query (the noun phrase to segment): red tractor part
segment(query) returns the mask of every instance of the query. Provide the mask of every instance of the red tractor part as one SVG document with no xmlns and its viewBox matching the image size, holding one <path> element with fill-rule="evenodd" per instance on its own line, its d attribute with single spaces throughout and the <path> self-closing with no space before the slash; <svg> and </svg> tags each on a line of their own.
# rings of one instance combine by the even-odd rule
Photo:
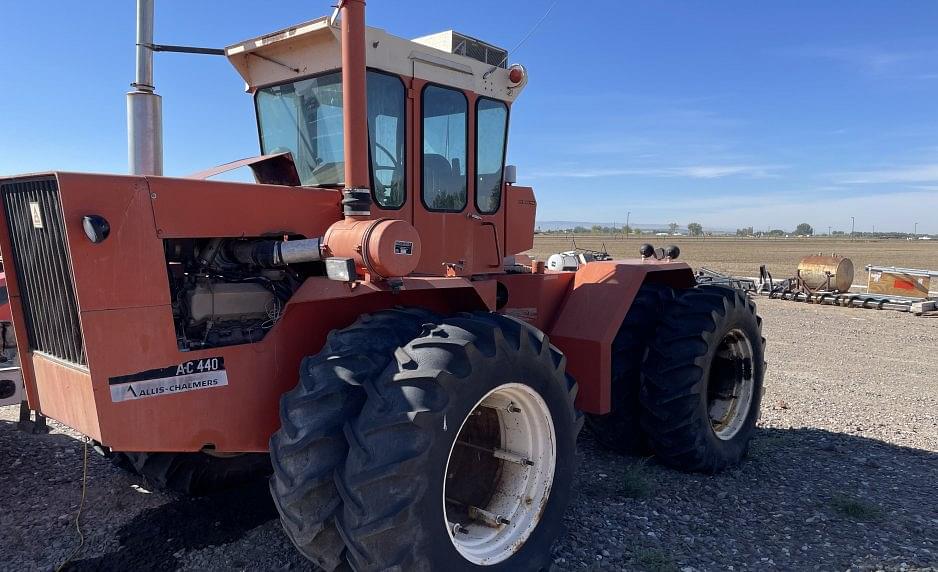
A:
<svg viewBox="0 0 938 572">
<path fill-rule="evenodd" d="M 537 203 L 532 188 L 517 185 L 505 162 L 510 108 L 528 83 L 528 73 L 497 46 L 451 31 L 408 40 L 365 25 L 363 0 L 342 0 L 336 17 L 324 17 L 227 47 L 224 51 L 255 99 L 261 155 L 183 178 L 159 177 L 159 141 L 134 141 L 143 134 L 158 135 L 158 114 L 140 118 L 144 131 L 130 130 L 135 176 L 51 172 L 0 179 L 0 246 L 29 406 L 89 436 L 121 466 L 162 487 L 194 495 L 272 473 L 269 485 L 287 534 L 301 552 L 324 569 L 470 569 L 490 565 L 519 570 L 548 567 L 576 469 L 576 438 L 586 414 L 600 441 L 615 448 L 637 434 L 664 464 L 711 473 L 740 462 L 755 428 L 764 372 L 764 342 L 753 302 L 733 290 L 698 286 L 676 249 L 645 248 L 632 260 L 577 252 L 569 269 L 552 270 L 522 254 L 533 247 Z M 130 100 L 152 102 L 152 25 L 142 24 L 138 50 L 144 79 Z M 206 178 L 237 166 L 251 167 L 256 183 L 214 182 Z M 142 18 L 152 13 L 152 0 L 140 0 Z"/>
</svg>

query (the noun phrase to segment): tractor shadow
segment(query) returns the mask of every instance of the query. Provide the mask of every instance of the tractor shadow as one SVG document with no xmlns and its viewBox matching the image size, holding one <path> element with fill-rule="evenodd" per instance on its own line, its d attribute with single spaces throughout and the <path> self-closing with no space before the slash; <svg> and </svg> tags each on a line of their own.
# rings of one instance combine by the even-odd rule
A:
<svg viewBox="0 0 938 572">
<path fill-rule="evenodd" d="M 602 569 L 675 569 L 692 566 L 700 570 L 757 567 L 769 558 L 781 569 L 844 569 L 871 552 L 906 558 L 910 564 L 936 565 L 938 556 L 938 453 L 889 444 L 878 440 L 817 429 L 758 429 L 749 456 L 740 467 L 712 476 L 679 473 L 649 460 L 631 459 L 603 450 L 585 430 L 579 443 L 582 454 L 572 501 L 565 517 L 567 532 L 555 545 L 555 555 L 567 557 L 556 569 L 577 569 L 582 558 L 590 567 L 597 552 L 608 551 Z M 278 528 L 277 514 L 264 481 L 203 497 L 191 498 L 141 494 L 132 489 L 135 480 L 92 453 L 89 460 L 89 501 L 82 521 L 89 541 L 68 570 L 171 570 L 193 565 L 220 568 L 309 567 Z M 71 521 L 61 515 L 72 515 L 80 497 L 81 443 L 65 434 L 31 435 L 16 430 L 14 424 L 0 421 L 0 478 L 8 487 L 0 496 L 0 550 L 10 568 L 57 565 L 73 547 Z M 719 547 L 740 546 L 739 554 L 731 554 Z M 626 540 L 621 544 L 610 541 L 610 532 Z M 204 555 L 195 561 L 188 559 L 192 553 Z M 50 545 L 65 538 L 62 546 Z"/>
<path fill-rule="evenodd" d="M 156 508 L 144 510 L 118 529 L 117 534 L 119 545 L 118 550 L 95 557 L 75 561 L 66 569 L 76 571 L 107 570 L 173 570 L 179 566 L 181 557 L 188 551 L 227 544 L 241 539 L 248 531 L 277 518 L 277 511 L 271 499 L 266 479 L 206 496 L 190 498 L 182 497 Z"/>
<path fill-rule="evenodd" d="M 895 445 L 874 439 L 811 428 L 791 429 L 759 428 L 754 438 L 748 456 L 739 467 L 715 475 L 685 474 L 660 465 L 653 458 L 638 459 L 619 456 L 602 448 L 587 431 L 580 438 L 580 448 L 585 452 L 578 477 L 577 492 L 566 519 L 577 519 L 578 514 L 599 511 L 610 503 L 621 504 L 620 531 L 637 539 L 653 531 L 658 539 L 619 549 L 617 566 L 632 569 L 657 568 L 644 565 L 642 559 L 649 551 L 666 556 L 669 564 L 662 569 L 678 569 L 689 566 L 699 569 L 764 566 L 767 558 L 783 569 L 846 569 L 869 554 L 908 558 L 909 564 L 938 565 L 938 453 Z M 604 545 L 603 529 L 574 531 L 574 545 Z M 738 554 L 720 550 L 707 554 L 706 546 L 739 546 Z M 639 517 L 648 524 L 635 531 L 632 517 Z"/>
<path fill-rule="evenodd" d="M 81 519 L 86 544 L 63 570 L 175 570 L 184 565 L 187 552 L 239 541 L 254 528 L 279 518 L 265 479 L 201 497 L 185 497 L 161 493 L 146 494 L 144 479 L 119 469 L 89 448 L 87 496 Z M 56 568 L 77 545 L 73 517 L 80 501 L 83 464 L 83 443 L 53 423 L 52 432 L 34 434 L 18 430 L 16 422 L 0 420 L 0 535 L 0 569 Z M 239 568 L 253 567 L 245 561 Z"/>
</svg>

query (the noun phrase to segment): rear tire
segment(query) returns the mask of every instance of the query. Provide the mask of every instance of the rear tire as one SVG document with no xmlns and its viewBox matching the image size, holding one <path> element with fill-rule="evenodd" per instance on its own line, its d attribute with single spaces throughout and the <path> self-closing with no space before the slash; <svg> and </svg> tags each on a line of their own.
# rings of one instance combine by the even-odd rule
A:
<svg viewBox="0 0 938 572">
<path fill-rule="evenodd" d="M 561 532 L 561 519 L 568 503 L 576 462 L 575 441 L 583 420 L 573 407 L 577 387 L 565 372 L 565 360 L 542 333 L 528 325 L 497 314 L 476 313 L 446 319 L 396 352 L 396 359 L 381 376 L 366 385 L 368 397 L 360 416 L 345 427 L 350 449 L 347 463 L 338 480 L 345 506 L 338 524 L 348 547 L 350 564 L 360 572 L 383 570 L 476 570 L 489 563 L 491 570 L 534 570 L 550 567 L 550 547 Z M 499 516 L 508 522 L 487 524 L 485 519 Z"/>
<path fill-rule="evenodd" d="M 185 495 L 198 496 L 212 493 L 248 483 L 267 476 L 271 471 L 268 455 L 256 453 L 248 453 L 229 456 L 215 456 L 200 452 L 173 453 L 169 452 L 119 452 L 112 455 L 112 463 L 121 468 L 144 477 L 148 484 L 155 489 L 170 491 Z"/>
<path fill-rule="evenodd" d="M 345 546 L 334 525 L 334 514 L 341 509 L 341 500 L 334 484 L 334 472 L 345 465 L 348 446 L 343 433 L 344 424 L 359 414 L 366 395 L 361 386 L 381 373 L 392 359 L 394 350 L 417 336 L 423 324 L 436 318 L 432 313 L 416 309 L 394 309 L 361 316 L 352 326 L 330 332 L 325 345 L 319 353 L 302 361 L 298 386 L 282 396 L 280 407 L 281 428 L 270 439 L 270 454 L 274 472 L 270 480 L 270 489 L 285 532 L 300 552 L 324 570 L 331 571 L 345 563 Z"/>
<path fill-rule="evenodd" d="M 753 302 L 744 293 L 722 286 L 702 285 L 679 293 L 674 303 L 664 309 L 662 320 L 644 363 L 641 396 L 643 411 L 642 423 L 658 459 L 669 466 L 686 471 L 713 473 L 738 464 L 747 452 L 758 416 L 763 390 L 765 341 L 761 334 L 761 322 Z"/>
<path fill-rule="evenodd" d="M 611 412 L 604 415 L 587 414 L 586 422 L 597 441 L 606 448 L 628 455 L 648 455 L 651 449 L 640 421 L 641 415 L 640 393 L 642 364 L 649 344 L 654 338 L 660 314 L 663 307 L 673 301 L 674 291 L 668 286 L 656 284 L 645 284 L 639 290 L 612 344 Z"/>
</svg>

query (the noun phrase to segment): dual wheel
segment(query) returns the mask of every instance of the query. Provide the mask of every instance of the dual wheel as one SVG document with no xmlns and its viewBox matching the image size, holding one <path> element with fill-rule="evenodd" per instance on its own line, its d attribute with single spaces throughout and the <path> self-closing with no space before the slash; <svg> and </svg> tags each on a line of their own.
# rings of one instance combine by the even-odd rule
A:
<svg viewBox="0 0 938 572">
<path fill-rule="evenodd" d="M 302 362 L 299 385 L 280 399 L 281 427 L 270 440 L 270 457 L 254 455 L 214 456 L 204 453 L 115 453 L 114 463 L 146 477 L 153 486 L 188 494 L 201 494 L 247 481 L 274 468 L 269 486 L 284 528 L 298 550 L 323 569 L 400 570 L 471 569 L 484 566 L 497 570 L 533 570 L 550 568 L 550 546 L 559 535 L 576 467 L 576 439 L 584 419 L 575 409 L 576 385 L 565 372 L 565 358 L 539 331 L 519 321 L 492 313 L 463 314 L 444 318 L 419 309 L 394 309 L 360 317 L 352 326 L 331 332 L 322 351 Z"/>
<path fill-rule="evenodd" d="M 763 391 L 765 341 L 761 333 L 761 321 L 754 304 L 745 294 L 727 287 L 706 285 L 676 292 L 666 286 L 649 284 L 641 288 L 616 337 L 613 346 L 612 410 L 608 415 L 587 417 L 587 423 L 597 440 L 610 449 L 633 455 L 652 455 L 663 463 L 680 470 L 713 473 L 738 464 L 745 455 L 756 425 Z"/>
<path fill-rule="evenodd" d="M 327 571 L 346 566 L 359 571 L 465 569 L 490 566 L 494 569 L 538 569 L 550 567 L 550 546 L 559 535 L 576 465 L 575 442 L 583 420 L 573 407 L 577 387 L 565 372 L 565 359 L 535 328 L 498 314 L 476 313 L 442 318 L 421 310 L 391 310 L 365 316 L 348 328 L 332 332 L 323 350 L 302 363 L 300 384 L 281 399 L 282 428 L 271 439 L 272 478 L 271 491 L 287 534 L 302 553 Z"/>
</svg>

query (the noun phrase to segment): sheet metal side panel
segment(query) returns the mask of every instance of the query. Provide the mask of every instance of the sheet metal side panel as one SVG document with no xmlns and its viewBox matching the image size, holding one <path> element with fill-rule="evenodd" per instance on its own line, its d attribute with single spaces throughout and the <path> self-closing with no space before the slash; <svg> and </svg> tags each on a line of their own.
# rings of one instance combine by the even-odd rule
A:
<svg viewBox="0 0 938 572">
<path fill-rule="evenodd" d="M 116 175 L 60 173 L 59 180 L 66 230 L 80 313 L 118 308 L 150 306 L 167 306 L 171 303 L 162 242 L 156 235 L 146 178 Z M 110 234 L 104 241 L 97 244 L 91 242 L 85 234 L 82 223 L 83 217 L 92 214 L 104 217 L 110 225 Z M 85 346 L 98 342 L 85 338 Z"/>
<path fill-rule="evenodd" d="M 444 313 L 485 308 L 485 303 L 469 281 L 456 278 L 405 278 L 403 289 L 396 294 L 367 283 L 355 285 L 313 277 L 303 284 L 286 307 L 283 317 L 259 343 L 187 352 L 178 351 L 169 313 L 162 307 L 145 307 L 87 313 L 84 317 L 88 339 L 103 339 L 106 343 L 89 345 L 96 405 L 104 444 L 123 451 L 194 451 L 212 443 L 220 452 L 266 451 L 270 435 L 279 427 L 278 404 L 282 394 L 296 386 L 301 358 L 318 352 L 330 330 L 352 324 L 359 315 L 399 305 L 425 307 Z M 110 397 L 109 378 L 126 375 L 209 357 L 223 357 L 228 379 L 227 386 L 114 403 Z"/>
<path fill-rule="evenodd" d="M 573 282 L 576 273 L 570 272 L 550 272 L 542 274 L 526 274 L 516 273 L 499 275 L 496 279 L 508 289 L 508 300 L 501 312 L 524 321 L 545 332 L 549 332 Z"/>
<path fill-rule="evenodd" d="M 228 237 L 273 235 L 285 233 L 298 233 L 310 238 L 321 236 L 329 225 L 341 218 L 341 195 L 338 190 L 158 177 L 149 177 L 148 181 L 157 236 L 162 238 Z"/>
<path fill-rule="evenodd" d="M 42 405 L 42 413 L 67 425 L 100 442 L 101 436 L 98 414 L 88 372 L 49 358 L 42 354 L 34 353 L 29 360 L 20 360 L 24 362 L 29 361 L 35 373 L 35 388 Z"/>
</svg>

